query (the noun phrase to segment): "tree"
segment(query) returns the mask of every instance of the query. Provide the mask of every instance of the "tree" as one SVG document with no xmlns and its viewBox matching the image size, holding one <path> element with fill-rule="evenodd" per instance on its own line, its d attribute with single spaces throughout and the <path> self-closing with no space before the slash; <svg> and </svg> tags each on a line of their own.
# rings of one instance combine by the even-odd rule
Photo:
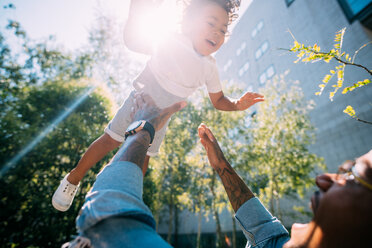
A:
<svg viewBox="0 0 372 248">
<path fill-rule="evenodd" d="M 242 175 L 246 175 L 247 181 L 251 183 L 251 187 L 264 203 L 268 203 L 270 211 L 275 215 L 282 216 L 280 205 L 280 201 L 284 196 L 296 198 L 304 195 L 304 190 L 314 184 L 312 173 L 325 167 L 321 159 L 309 151 L 308 146 L 314 142 L 314 128 L 311 124 L 308 116 L 308 112 L 313 106 L 313 102 L 306 102 L 297 81 L 290 84 L 286 83 L 283 74 L 279 77 L 275 77 L 273 81 L 268 81 L 261 92 L 265 97 L 265 101 L 259 104 L 257 112 L 252 119 L 249 127 L 241 130 L 244 134 L 246 140 L 247 146 L 242 146 L 239 152 L 241 155 L 238 167 Z"/>
<path fill-rule="evenodd" d="M 22 158 L 15 168 L 11 169 L 4 177 L 0 179 L 3 186 L 0 190 L 1 200 L 1 220 L 0 231 L 2 244 L 17 246 L 25 246 L 54 247 L 69 239 L 71 235 L 75 234 L 74 221 L 84 200 L 84 196 L 94 181 L 95 175 L 103 164 L 109 160 L 106 158 L 90 171 L 84 181 L 80 193 L 76 198 L 71 210 L 67 213 L 59 213 L 51 207 L 51 196 L 58 185 L 61 177 L 74 167 L 89 144 L 103 132 L 103 124 L 108 122 L 110 101 L 104 96 L 98 92 L 91 95 L 69 116 L 50 133 L 26 156 Z M 5 131 L 12 136 L 3 147 L 0 156 L 2 163 L 11 155 L 15 155 L 19 151 L 20 147 L 25 145 L 32 140 L 36 133 L 41 131 L 64 110 L 66 103 L 73 101 L 86 89 L 86 85 L 76 82 L 53 82 L 38 86 L 24 87 L 23 96 L 18 99 L 16 107 L 9 114 L 16 117 L 21 125 Z M 12 122 L 13 118 L 3 120 L 7 122 Z"/>
<path fill-rule="evenodd" d="M 294 62 L 297 63 L 298 61 L 307 62 L 313 62 L 321 60 L 328 63 L 333 59 L 338 62 L 337 66 L 333 69 L 330 70 L 330 73 L 325 75 L 322 81 L 319 85 L 320 90 L 314 94 L 321 95 L 326 86 L 335 75 L 337 76 L 337 81 L 331 86 L 335 89 L 329 93 L 329 99 L 332 101 L 338 90 L 343 87 L 342 94 L 345 94 L 354 90 L 357 88 L 363 87 L 371 83 L 371 79 L 367 78 L 361 81 L 355 82 L 351 82 L 351 86 L 344 86 L 344 75 L 346 66 L 351 66 L 359 68 L 368 73 L 370 78 L 372 77 L 372 71 L 363 65 L 355 63 L 355 58 L 360 51 L 372 42 L 363 45 L 356 51 L 352 57 L 342 50 L 343 40 L 346 28 L 344 28 L 336 33 L 334 48 L 327 52 L 321 50 L 321 49 L 316 43 L 312 46 L 306 46 L 295 39 L 293 35 L 294 41 L 294 45 L 289 49 L 283 49 L 297 54 L 298 59 Z M 372 125 L 372 121 L 362 120 L 357 116 L 352 106 L 349 105 L 342 111 L 358 121 Z"/>
<path fill-rule="evenodd" d="M 177 236 L 178 225 L 173 226 L 173 223 L 178 221 L 177 216 L 178 211 L 183 209 L 177 197 L 187 190 L 190 180 L 190 168 L 187 163 L 186 160 L 187 155 L 194 146 L 197 140 L 197 127 L 200 121 L 200 117 L 194 106 L 192 104 L 188 104 L 184 109 L 173 116 L 169 126 L 158 157 L 151 162 L 151 165 L 154 169 L 152 176 L 157 188 L 156 193 L 153 211 L 156 220 L 158 223 L 161 211 L 165 206 L 168 211 L 168 234 L 167 241 L 171 244 L 173 229 L 175 226 L 176 232 L 175 238 Z"/>
<path fill-rule="evenodd" d="M 1 210 L 0 217 L 0 241 L 4 247 L 58 247 L 76 233 L 74 221 L 81 206 L 85 194 L 93 183 L 95 174 L 108 158 L 104 159 L 92 170 L 88 174 L 71 210 L 66 213 L 58 213 L 51 205 L 51 198 L 54 191 L 57 187 L 62 176 L 74 167 L 90 143 L 102 133 L 105 124 L 111 114 L 110 109 L 111 103 L 104 90 L 99 87 L 92 93 L 81 98 L 82 94 L 92 87 L 90 79 L 85 77 L 90 75 L 90 57 L 86 54 L 78 54 L 74 56 L 56 50 L 46 43 L 37 43 L 29 40 L 17 22 L 11 21 L 8 26 L 22 45 L 23 51 L 16 55 L 7 44 L 4 36 L 0 34 L 0 68 L 1 91 L 0 106 L 1 110 L 0 127 L 0 168 L 7 166 L 9 159 L 18 155 L 23 148 L 34 141 L 38 134 L 50 130 L 44 134 L 44 138 L 38 141 L 27 154 L 20 156 L 18 162 L 1 176 L 0 203 Z M 64 113 L 67 107 L 80 100 L 84 100 L 77 107 L 66 119 L 57 125 L 55 121 Z"/>
</svg>

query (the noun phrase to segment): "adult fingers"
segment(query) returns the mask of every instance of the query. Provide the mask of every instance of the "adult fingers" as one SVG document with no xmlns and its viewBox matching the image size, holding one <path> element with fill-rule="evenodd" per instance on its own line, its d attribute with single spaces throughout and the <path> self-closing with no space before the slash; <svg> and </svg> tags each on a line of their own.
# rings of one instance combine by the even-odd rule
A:
<svg viewBox="0 0 372 248">
<path fill-rule="evenodd" d="M 316 177 L 316 180 L 315 180 L 318 187 L 324 191 L 326 191 L 332 186 L 336 179 L 336 174 L 334 174 L 324 173 L 326 174 L 322 174 Z"/>
<path fill-rule="evenodd" d="M 201 123 L 198 128 L 198 132 L 199 136 L 204 142 L 206 144 L 210 144 L 217 143 L 217 141 L 214 136 L 210 129 L 203 123 Z"/>
<path fill-rule="evenodd" d="M 144 92 L 137 92 L 139 93 L 135 94 L 135 101 L 137 105 L 137 108 L 141 108 L 139 107 L 144 106 L 145 102 L 145 96 Z"/>
<path fill-rule="evenodd" d="M 205 124 L 205 131 L 209 139 L 213 142 L 217 142 L 217 141 L 212 132 Z"/>
<path fill-rule="evenodd" d="M 177 112 L 184 108 L 187 104 L 187 102 L 185 101 L 181 101 L 183 102 L 179 102 L 172 105 L 171 106 L 164 109 L 163 110 L 162 112 L 164 113 L 164 118 L 167 119 L 172 115 Z"/>
</svg>

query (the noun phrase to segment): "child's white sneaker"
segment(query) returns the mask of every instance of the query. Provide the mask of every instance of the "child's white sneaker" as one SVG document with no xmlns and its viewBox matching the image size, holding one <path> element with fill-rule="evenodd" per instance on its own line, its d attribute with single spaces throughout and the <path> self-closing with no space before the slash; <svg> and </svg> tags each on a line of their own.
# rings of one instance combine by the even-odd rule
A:
<svg viewBox="0 0 372 248">
<path fill-rule="evenodd" d="M 67 174 L 63 179 L 54 194 L 52 198 L 52 204 L 54 208 L 60 211 L 67 211 L 70 207 L 72 203 L 78 189 L 80 185 L 80 183 L 77 185 L 72 184 L 68 182 L 67 178 L 69 174 Z"/>
</svg>

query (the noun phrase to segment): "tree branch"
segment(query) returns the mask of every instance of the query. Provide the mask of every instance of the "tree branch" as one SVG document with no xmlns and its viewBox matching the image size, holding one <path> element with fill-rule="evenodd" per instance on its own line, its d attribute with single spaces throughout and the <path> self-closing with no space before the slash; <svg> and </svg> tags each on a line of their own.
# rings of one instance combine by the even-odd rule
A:
<svg viewBox="0 0 372 248">
<path fill-rule="evenodd" d="M 371 122 L 364 120 L 358 118 L 358 117 L 354 118 L 358 121 L 368 124 L 371 124 L 372 126 L 372 122 Z"/>
<path fill-rule="evenodd" d="M 347 62 L 342 60 L 339 58 L 335 56 L 334 58 L 341 63 L 345 64 L 346 65 L 353 65 L 361 68 L 365 70 L 372 76 L 372 71 L 367 68 L 364 66 L 359 64 Z"/>
<path fill-rule="evenodd" d="M 372 70 L 370 70 L 366 67 L 362 65 L 351 62 L 349 62 L 345 61 L 340 58 L 336 56 L 331 56 L 339 62 L 344 64 L 347 65 L 351 65 L 359 67 L 365 70 L 372 76 Z M 311 52 L 318 55 L 330 55 L 327 53 L 323 52 L 319 52 L 309 48 L 303 48 L 303 49 Z M 289 50 L 291 49 L 279 48 L 279 50 L 283 50 L 292 52 L 296 52 Z"/>
</svg>

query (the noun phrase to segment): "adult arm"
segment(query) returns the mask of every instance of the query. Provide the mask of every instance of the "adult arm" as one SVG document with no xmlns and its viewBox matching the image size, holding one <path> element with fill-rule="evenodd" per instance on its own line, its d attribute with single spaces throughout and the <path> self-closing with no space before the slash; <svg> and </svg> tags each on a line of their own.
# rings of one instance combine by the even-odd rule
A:
<svg viewBox="0 0 372 248">
<path fill-rule="evenodd" d="M 214 93 L 209 93 L 209 96 L 212 103 L 215 108 L 219 110 L 228 111 L 236 111 L 241 110 L 239 111 L 245 110 L 252 106 L 253 105 L 258 102 L 264 101 L 264 96 L 260 94 L 252 92 L 247 92 L 242 95 L 239 99 L 230 99 L 228 96 L 227 98 L 221 90 L 220 92 Z"/>
<path fill-rule="evenodd" d="M 185 101 L 174 104 L 167 108 L 163 109 L 159 109 L 154 102 L 152 98 L 148 95 L 141 93 L 137 93 L 135 96 L 134 108 L 132 113 L 133 121 L 141 120 L 145 120 L 152 124 L 155 130 L 156 131 L 160 130 L 165 124 L 170 117 L 172 115 L 187 105 Z M 148 132 L 144 130 L 128 137 L 122 148 L 118 151 L 114 158 L 112 162 L 119 161 L 127 161 L 132 162 L 138 165 L 142 171 L 143 167 L 144 161 L 150 141 L 150 136 Z"/>
<path fill-rule="evenodd" d="M 201 124 L 198 129 L 200 140 L 202 144 L 206 150 L 209 162 L 218 174 L 221 179 L 223 185 L 229 198 L 231 204 L 235 212 L 242 206 L 245 202 L 254 197 L 254 195 L 252 192 L 242 180 L 238 174 L 234 170 L 226 159 L 223 153 L 220 148 L 218 143 L 210 129 L 205 125 Z"/>
<path fill-rule="evenodd" d="M 271 214 L 254 195 L 252 192 L 232 168 L 224 156 L 213 134 L 208 127 L 201 123 L 198 130 L 200 141 L 206 150 L 209 162 L 216 171 L 220 177 L 233 208 L 236 213 L 235 217 L 248 241 L 247 247 L 281 247 L 289 238 L 289 234 L 282 224 L 274 217 Z"/>
</svg>

